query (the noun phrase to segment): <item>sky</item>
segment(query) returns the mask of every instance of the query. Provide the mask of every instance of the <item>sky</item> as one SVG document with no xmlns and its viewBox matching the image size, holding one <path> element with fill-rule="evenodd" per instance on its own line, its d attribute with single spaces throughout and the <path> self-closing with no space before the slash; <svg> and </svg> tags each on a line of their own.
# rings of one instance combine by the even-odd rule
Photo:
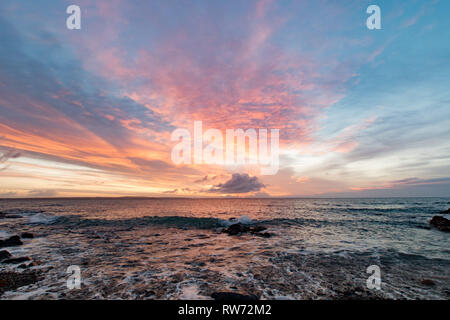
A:
<svg viewBox="0 0 450 320">
<path fill-rule="evenodd" d="M 450 196 L 450 1 L 349 1 L 193 0 L 185 1 L 61 0 L 19 1 L 1 0 L 0 8 L 0 198 L 29 197 L 141 196 L 188 197 L 339 197 Z M 176 143 L 170 136 L 178 127 L 193 130 L 194 121 L 202 121 L 203 129 L 217 129 L 225 135 L 226 129 L 279 129 L 279 169 L 274 175 L 262 175 L 258 164 L 231 166 L 200 163 L 175 164 L 170 155 Z M 68 30 L 66 8 L 73 3 L 81 7 L 81 30 Z M 366 8 L 373 3 L 381 8 L 381 30 L 368 30 Z"/>
</svg>

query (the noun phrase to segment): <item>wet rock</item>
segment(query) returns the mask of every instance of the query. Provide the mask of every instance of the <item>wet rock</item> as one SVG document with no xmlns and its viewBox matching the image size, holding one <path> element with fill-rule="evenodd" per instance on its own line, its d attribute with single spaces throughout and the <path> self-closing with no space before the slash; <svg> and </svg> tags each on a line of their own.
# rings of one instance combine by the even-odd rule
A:
<svg viewBox="0 0 450 320">
<path fill-rule="evenodd" d="M 249 231 L 249 227 L 241 224 L 234 224 L 224 229 L 223 232 L 228 234 L 231 235 L 237 235 L 241 233 L 244 233 Z"/>
<path fill-rule="evenodd" d="M 184 279 L 184 275 L 180 273 L 178 273 L 171 276 L 173 277 L 171 281 L 173 283 L 178 283 L 183 281 Z"/>
<path fill-rule="evenodd" d="M 268 233 L 262 233 L 260 232 L 266 230 L 266 228 L 262 226 L 250 226 L 244 225 L 240 223 L 235 223 L 237 224 L 233 224 L 227 228 L 223 229 L 222 232 L 227 234 L 231 236 L 236 235 L 238 235 L 244 233 L 250 233 L 258 236 L 265 237 L 269 237 L 272 235 Z"/>
<path fill-rule="evenodd" d="M 450 232 L 450 220 L 440 216 L 434 216 L 430 221 L 429 223 L 438 230 Z"/>
<path fill-rule="evenodd" d="M 7 259 L 3 261 L 2 262 L 2 263 L 7 264 L 16 264 L 28 261 L 30 261 L 32 260 L 28 257 L 20 257 L 16 258 L 13 258 Z"/>
<path fill-rule="evenodd" d="M 24 239 L 30 239 L 34 238 L 34 235 L 31 233 L 25 232 L 21 234 L 21 238 Z"/>
<path fill-rule="evenodd" d="M 272 234 L 268 232 L 260 233 L 252 232 L 252 234 L 256 235 L 261 237 L 268 238 L 272 237 Z"/>
<path fill-rule="evenodd" d="M 450 214 L 450 208 L 448 208 L 448 209 L 441 212 L 441 214 Z"/>
<path fill-rule="evenodd" d="M 4 247 L 19 246 L 23 244 L 23 243 L 20 239 L 20 237 L 16 235 L 17 236 L 13 236 L 5 240 L 0 240 L 0 248 Z"/>
<path fill-rule="evenodd" d="M 31 272 L 26 272 L 19 273 L 15 272 L 0 272 L 0 296 L 6 291 L 13 290 L 20 287 L 35 283 L 39 280 L 39 276 L 37 272 Z"/>
<path fill-rule="evenodd" d="M 247 295 L 230 292 L 215 292 L 211 294 L 212 298 L 218 301 L 229 300 L 248 301 L 252 301 L 259 300 L 258 296 L 254 295 L 255 294 Z"/>
<path fill-rule="evenodd" d="M 34 261 L 30 263 L 27 263 L 29 264 L 24 263 L 18 266 L 18 268 L 22 269 L 26 269 L 32 267 L 40 265 L 36 262 Z"/>
<path fill-rule="evenodd" d="M 435 282 L 433 280 L 429 279 L 423 279 L 421 282 L 422 285 L 429 286 L 434 286 L 435 284 Z"/>
<path fill-rule="evenodd" d="M 0 252 L 0 261 L 2 261 L 10 258 L 11 256 L 11 255 L 8 251 L 4 250 L 3 250 L 1 251 Z"/>
</svg>

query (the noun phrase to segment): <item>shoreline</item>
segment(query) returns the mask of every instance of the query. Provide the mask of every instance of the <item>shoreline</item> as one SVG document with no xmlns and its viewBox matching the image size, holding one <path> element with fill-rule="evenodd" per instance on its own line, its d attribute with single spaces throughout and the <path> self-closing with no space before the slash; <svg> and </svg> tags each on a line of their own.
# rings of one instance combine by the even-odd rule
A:
<svg viewBox="0 0 450 320">
<path fill-rule="evenodd" d="M 429 221 L 442 207 L 443 200 L 331 200 L 289 201 L 229 200 L 224 201 L 160 200 L 156 201 L 109 200 L 89 200 L 2 202 L 0 208 L 0 246 L 7 244 L 0 252 L 0 273 L 0 299 L 153 299 L 157 300 L 202 299 L 211 300 L 231 293 L 266 300 L 364 300 L 375 299 L 448 300 L 450 296 L 450 257 L 448 233 L 430 226 Z M 367 281 L 371 274 L 367 272 L 368 266 L 378 266 L 381 273 L 381 290 L 368 289 Z M 79 268 L 81 288 L 70 290 L 67 286 L 71 267 Z"/>
<path fill-rule="evenodd" d="M 391 299 L 448 299 L 450 292 L 445 286 L 448 275 L 443 277 L 443 269 L 450 270 L 450 263 L 440 267 L 432 260 L 424 261 L 419 257 L 407 257 L 411 262 L 400 267 L 390 261 L 363 255 L 354 257 L 349 253 L 315 255 L 281 252 L 267 245 L 266 239 L 247 234 L 236 236 L 231 236 L 212 230 L 184 229 L 156 226 L 139 229 L 110 227 L 96 228 L 90 227 L 74 230 L 62 229 L 43 235 L 41 226 L 28 229 L 37 233 L 37 237 L 25 241 L 24 248 L 12 249 L 13 256 L 28 255 L 37 264 L 20 271 L 17 265 L 5 267 L 1 265 L 0 280 L 8 272 L 18 272 L 31 279 L 31 283 L 3 293 L 0 299 L 159 299 L 212 299 L 213 294 L 219 292 L 232 292 L 245 295 L 253 295 L 263 300 L 292 299 L 308 300 Z M 391 278 L 382 282 L 382 291 L 368 290 L 365 286 L 366 277 L 364 266 L 375 262 L 380 263 L 382 270 Z M 81 289 L 69 290 L 64 286 L 68 276 L 65 269 L 69 265 L 80 265 L 83 279 Z M 432 279 L 432 286 L 422 284 L 424 279 Z M 71 238 L 70 245 L 62 238 Z"/>
</svg>

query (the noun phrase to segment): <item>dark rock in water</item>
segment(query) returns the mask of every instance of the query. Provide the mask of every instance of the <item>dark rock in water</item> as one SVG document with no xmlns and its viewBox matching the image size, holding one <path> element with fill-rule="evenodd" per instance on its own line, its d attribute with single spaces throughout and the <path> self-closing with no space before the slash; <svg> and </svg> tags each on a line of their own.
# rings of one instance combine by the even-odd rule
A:
<svg viewBox="0 0 450 320">
<path fill-rule="evenodd" d="M 266 230 L 266 228 L 262 226 L 247 226 L 240 223 L 235 223 L 237 224 L 233 224 L 227 228 L 223 229 L 222 232 L 232 236 L 234 235 L 238 235 L 244 233 L 251 233 L 251 234 L 267 238 L 271 236 L 271 234 L 266 232 L 267 233 L 262 233 L 260 232 Z"/>
<path fill-rule="evenodd" d="M 17 288 L 31 284 L 37 282 L 40 278 L 37 272 L 33 271 L 34 272 L 25 272 L 21 273 L 11 272 L 0 272 L 0 296 L 6 291 L 13 290 Z"/>
<path fill-rule="evenodd" d="M 450 232 L 450 220 L 440 216 L 435 216 L 430 220 L 430 224 L 434 227 L 438 229 L 438 230 Z"/>
<path fill-rule="evenodd" d="M 11 255 L 8 251 L 4 250 L 3 250 L 1 251 L 0 252 L 0 261 L 2 261 L 10 258 L 11 256 Z"/>
<path fill-rule="evenodd" d="M 23 243 L 20 239 L 20 237 L 16 235 L 17 236 L 13 236 L 5 240 L 0 240 L 0 248 L 4 247 L 19 246 L 23 244 Z"/>
<path fill-rule="evenodd" d="M 34 235 L 31 233 L 25 232 L 21 234 L 21 238 L 24 239 L 30 239 L 34 238 Z"/>
<path fill-rule="evenodd" d="M 433 280 L 429 279 L 423 279 L 421 282 L 422 285 L 429 286 L 434 286 L 435 284 L 435 282 Z"/>
<path fill-rule="evenodd" d="M 32 267 L 40 265 L 36 262 L 34 261 L 30 263 L 27 263 L 29 264 L 24 263 L 18 266 L 18 268 L 23 269 L 29 268 Z"/>
<path fill-rule="evenodd" d="M 223 230 L 224 233 L 228 233 L 230 235 L 236 235 L 250 231 L 250 229 L 249 227 L 238 223 L 239 224 L 234 224 Z"/>
<path fill-rule="evenodd" d="M 178 283 L 183 281 L 184 279 L 184 275 L 181 273 L 176 273 L 178 274 L 174 274 L 173 277 L 172 281 L 170 282 L 174 283 Z"/>
<path fill-rule="evenodd" d="M 272 237 L 272 234 L 268 232 L 260 233 L 252 232 L 252 234 L 256 235 L 261 237 L 268 238 Z"/>
<path fill-rule="evenodd" d="M 450 214 L 450 208 L 448 208 L 448 209 L 441 212 L 441 214 Z"/>
<path fill-rule="evenodd" d="M 28 257 L 19 257 L 17 258 L 13 258 L 2 261 L 2 263 L 9 264 L 16 264 L 32 260 Z"/>
<path fill-rule="evenodd" d="M 245 295 L 237 293 L 227 292 L 215 292 L 210 296 L 214 299 L 218 301 L 229 300 L 249 301 L 252 301 L 259 300 L 258 296 L 252 294 L 250 295 Z"/>
</svg>

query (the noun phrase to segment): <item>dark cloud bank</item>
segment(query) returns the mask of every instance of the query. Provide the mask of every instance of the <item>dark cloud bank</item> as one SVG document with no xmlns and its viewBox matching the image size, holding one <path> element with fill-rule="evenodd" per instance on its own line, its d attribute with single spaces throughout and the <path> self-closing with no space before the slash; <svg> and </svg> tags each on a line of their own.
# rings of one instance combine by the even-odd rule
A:
<svg viewBox="0 0 450 320">
<path fill-rule="evenodd" d="M 245 193 L 255 191 L 259 191 L 263 188 L 265 188 L 265 184 L 261 183 L 257 177 L 251 177 L 247 174 L 242 174 L 236 173 L 232 175 L 231 179 L 224 183 L 218 184 L 211 188 L 209 192 L 230 194 Z"/>
</svg>

